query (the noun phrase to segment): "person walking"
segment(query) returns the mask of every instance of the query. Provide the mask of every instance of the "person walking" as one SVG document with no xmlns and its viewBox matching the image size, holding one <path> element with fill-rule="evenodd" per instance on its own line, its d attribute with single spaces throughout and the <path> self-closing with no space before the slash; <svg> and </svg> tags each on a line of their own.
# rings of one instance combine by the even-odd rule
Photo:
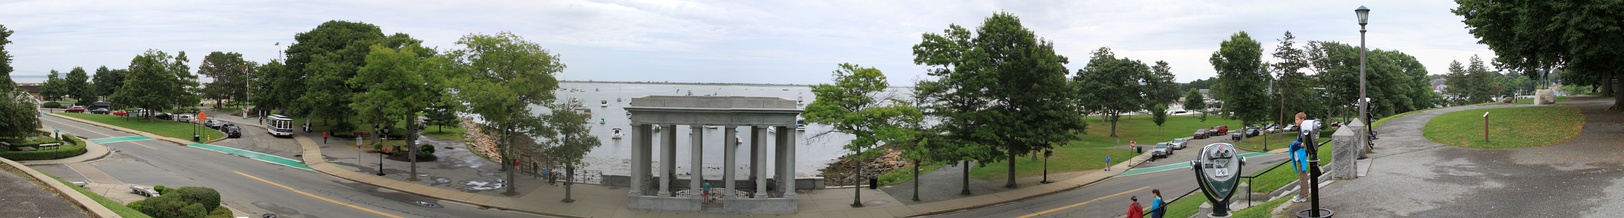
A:
<svg viewBox="0 0 1624 218">
<path fill-rule="evenodd" d="M 1310 167 L 1307 163 L 1307 151 L 1306 146 L 1311 146 L 1302 144 L 1302 135 L 1299 134 L 1297 139 L 1290 143 L 1288 149 L 1294 170 L 1298 175 L 1298 180 L 1299 190 L 1298 195 L 1291 199 L 1291 202 L 1303 202 L 1308 200 L 1309 192 L 1309 174 L 1307 171 Z M 1307 117 L 1305 113 L 1300 112 L 1295 115 L 1295 121 L 1296 125 L 1301 126 L 1303 122 Z"/>
<path fill-rule="evenodd" d="M 708 182 L 706 183 L 702 183 L 702 190 L 703 190 L 702 194 L 703 202 L 706 203 L 710 203 L 711 201 L 711 186 Z"/>
<path fill-rule="evenodd" d="M 1154 198 L 1151 202 L 1150 215 L 1151 218 L 1161 218 L 1165 212 L 1166 203 L 1163 199 L 1159 189 L 1153 189 L 1152 192 Z"/>
<path fill-rule="evenodd" d="M 326 144 L 328 142 L 329 132 L 323 132 L 322 135 L 323 140 L 323 144 Z"/>
<path fill-rule="evenodd" d="M 1143 218 L 1144 216 L 1143 208 L 1137 201 L 1137 196 L 1133 196 L 1129 198 L 1131 202 L 1127 216 L 1129 218 Z"/>
<path fill-rule="evenodd" d="M 1105 158 L 1105 166 L 1104 171 L 1110 171 L 1111 165 L 1111 158 L 1108 154 Z"/>
</svg>

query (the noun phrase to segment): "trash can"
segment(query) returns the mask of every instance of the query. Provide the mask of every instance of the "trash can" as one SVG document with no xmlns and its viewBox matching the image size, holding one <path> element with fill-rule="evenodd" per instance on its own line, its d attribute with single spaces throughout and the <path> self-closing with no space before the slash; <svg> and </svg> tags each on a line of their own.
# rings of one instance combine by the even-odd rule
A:
<svg viewBox="0 0 1624 218">
<path fill-rule="evenodd" d="M 869 182 L 869 188 L 872 189 L 877 189 L 878 185 L 878 181 L 877 177 L 873 176 L 870 176 L 868 180 Z"/>
<path fill-rule="evenodd" d="M 1136 147 L 1135 150 L 1136 153 L 1142 153 L 1143 147 Z"/>
</svg>

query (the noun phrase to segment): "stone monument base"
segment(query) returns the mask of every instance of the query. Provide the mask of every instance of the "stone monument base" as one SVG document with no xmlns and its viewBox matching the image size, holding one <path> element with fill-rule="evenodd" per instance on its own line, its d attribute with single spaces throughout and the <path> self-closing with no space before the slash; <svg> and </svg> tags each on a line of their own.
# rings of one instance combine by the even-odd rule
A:
<svg viewBox="0 0 1624 218">
<path fill-rule="evenodd" d="M 1549 89 L 1540 89 L 1536 91 L 1534 105 L 1540 105 L 1555 104 L 1556 100 L 1556 96 L 1554 94 L 1553 90 Z"/>
</svg>

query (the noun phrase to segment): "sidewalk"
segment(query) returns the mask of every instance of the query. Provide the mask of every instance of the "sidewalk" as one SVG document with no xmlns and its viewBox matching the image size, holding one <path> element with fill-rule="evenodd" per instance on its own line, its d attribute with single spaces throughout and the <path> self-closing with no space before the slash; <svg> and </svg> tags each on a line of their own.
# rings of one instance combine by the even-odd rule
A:
<svg viewBox="0 0 1624 218">
<path fill-rule="evenodd" d="M 797 214 L 718 214 L 690 212 L 632 210 L 626 207 L 628 198 L 626 188 L 577 183 L 571 188 L 573 203 L 563 203 L 565 187 L 546 185 L 544 180 L 523 174 L 515 177 L 519 195 L 505 196 L 500 194 L 506 187 L 496 190 L 470 190 L 468 186 L 445 180 L 465 182 L 483 179 L 506 179 L 506 172 L 495 172 L 496 163 L 479 158 L 475 160 L 457 160 L 452 163 L 420 162 L 418 172 L 429 176 L 420 181 L 405 181 L 405 163 L 401 161 L 385 161 L 385 176 L 376 176 L 378 163 L 362 149 L 353 147 L 354 139 L 333 139 L 328 143 L 320 143 L 320 133 L 299 133 L 293 138 L 303 150 L 302 158 L 306 165 L 319 172 L 353 181 L 428 197 L 494 208 L 555 216 L 578 217 L 676 217 L 691 216 L 714 217 L 747 217 L 770 216 L 793 217 L 836 217 L 849 218 L 872 217 L 902 217 L 938 214 L 970 209 L 1025 199 L 1077 188 L 1114 176 L 1149 158 L 1148 153 L 1135 156 L 1128 161 L 1112 165 L 1112 171 L 1084 171 L 1082 175 L 1044 185 L 1030 184 L 1014 190 L 919 204 L 906 205 L 881 190 L 861 189 L 864 208 L 851 208 L 853 189 L 858 187 L 797 191 L 799 203 Z M 213 118 L 249 126 L 263 127 L 256 120 L 232 115 L 223 115 Z M 442 156 L 445 140 L 426 139 L 422 141 L 435 145 L 437 158 L 458 158 L 462 156 Z M 465 152 L 466 148 L 452 148 Z"/>
</svg>

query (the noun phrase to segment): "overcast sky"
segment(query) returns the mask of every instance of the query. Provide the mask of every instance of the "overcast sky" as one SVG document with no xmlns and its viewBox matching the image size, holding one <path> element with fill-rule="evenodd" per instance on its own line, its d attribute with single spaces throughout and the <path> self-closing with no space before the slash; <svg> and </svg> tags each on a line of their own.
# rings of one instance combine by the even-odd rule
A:
<svg viewBox="0 0 1624 218">
<path fill-rule="evenodd" d="M 1002 10 L 1017 15 L 1025 26 L 1043 38 L 1053 40 L 1059 53 L 1074 61 L 1067 66 L 1073 72 L 1085 65 L 1091 50 L 1108 46 L 1120 56 L 1152 63 L 1160 59 L 1169 62 L 1180 83 L 1216 75 L 1207 59 L 1229 35 L 1244 30 L 1263 45 L 1267 57 L 1285 31 L 1292 31 L 1301 46 L 1310 40 L 1335 41 L 1358 45 L 1359 35 L 1354 9 L 1362 5 L 1371 8 L 1368 42 L 1371 49 L 1395 49 L 1417 57 L 1432 74 L 1444 74 L 1450 60 L 1464 60 L 1475 54 L 1490 60 L 1494 54 L 1467 32 L 1459 18 L 1448 11 L 1457 5 L 1447 0 L 1403 1 L 1190 1 L 1186 0 L 1108 1 L 869 1 L 588 1 L 564 0 L 504 1 L 0 1 L 0 23 L 15 32 L 6 48 L 14 57 L 12 75 L 20 82 L 34 81 L 54 68 L 64 73 L 76 66 L 124 68 L 134 56 L 148 49 L 189 53 L 194 71 L 204 55 L 214 51 L 240 52 L 249 60 L 261 62 L 274 58 L 300 34 L 328 20 L 358 21 L 377 25 L 387 34 L 404 32 L 442 50 L 457 48 L 456 39 L 471 33 L 514 32 L 562 57 L 568 67 L 560 75 L 567 80 L 774 83 L 829 83 L 831 71 L 844 61 L 883 70 L 894 85 L 908 85 L 924 77 L 924 67 L 912 63 L 911 46 L 920 42 L 921 34 L 941 32 L 953 23 L 973 29 L 987 17 Z"/>
</svg>

